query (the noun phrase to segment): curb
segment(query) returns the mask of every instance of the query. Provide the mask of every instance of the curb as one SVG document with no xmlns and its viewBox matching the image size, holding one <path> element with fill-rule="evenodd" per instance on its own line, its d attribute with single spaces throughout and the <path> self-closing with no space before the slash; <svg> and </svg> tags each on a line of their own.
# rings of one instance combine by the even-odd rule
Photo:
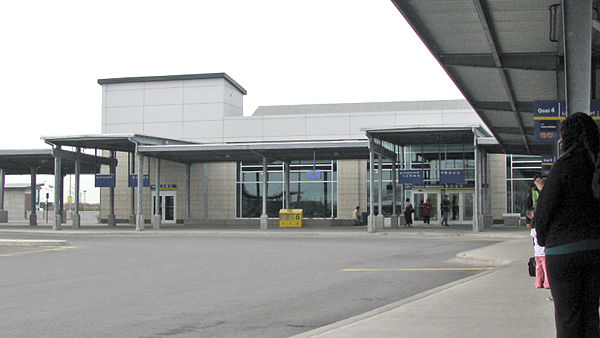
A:
<svg viewBox="0 0 600 338">
<path fill-rule="evenodd" d="M 68 245 L 68 242 L 64 240 L 34 240 L 12 239 L 0 239 L 0 246 L 64 246 Z"/>
<path fill-rule="evenodd" d="M 481 272 L 453 282 L 445 284 L 409 297 L 364 313 L 345 319 L 293 336 L 291 338 L 305 338 L 318 336 L 322 334 L 329 333 L 346 326 L 352 325 L 362 320 L 368 319 L 384 313 L 418 301 L 428 297 L 450 289 L 458 285 L 478 279 L 497 271 L 496 269 Z M 458 253 L 454 259 L 466 264 L 482 264 L 494 266 L 499 269 L 503 268 L 512 263 L 512 261 L 501 259 L 489 258 L 471 255 L 470 252 L 478 249 Z"/>
</svg>

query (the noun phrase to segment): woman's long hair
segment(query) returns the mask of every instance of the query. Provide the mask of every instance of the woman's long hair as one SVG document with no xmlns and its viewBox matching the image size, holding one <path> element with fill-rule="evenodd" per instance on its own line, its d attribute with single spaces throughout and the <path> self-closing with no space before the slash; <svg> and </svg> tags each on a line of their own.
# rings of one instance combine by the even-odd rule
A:
<svg viewBox="0 0 600 338">
<path fill-rule="evenodd" d="M 600 133 L 595 122 L 588 114 L 577 112 L 569 117 L 561 123 L 560 131 L 562 140 L 562 146 L 565 151 L 574 148 L 584 148 L 589 154 L 593 154 L 592 160 L 595 164 L 600 148 Z"/>
<path fill-rule="evenodd" d="M 579 148 L 584 148 L 589 157 L 594 167 L 594 172 L 592 178 L 592 191 L 596 200 L 600 200 L 600 133 L 597 124 L 589 115 L 579 112 L 577 112 L 566 119 L 561 125 L 560 129 L 563 149 L 569 154 Z"/>
</svg>

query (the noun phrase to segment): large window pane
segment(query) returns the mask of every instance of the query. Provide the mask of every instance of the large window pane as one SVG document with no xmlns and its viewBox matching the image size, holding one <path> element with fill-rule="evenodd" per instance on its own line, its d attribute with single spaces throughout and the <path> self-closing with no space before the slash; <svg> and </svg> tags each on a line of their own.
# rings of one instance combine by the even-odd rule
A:
<svg viewBox="0 0 600 338">
<path fill-rule="evenodd" d="M 330 218 L 332 214 L 332 207 L 334 203 L 332 200 L 332 182 L 298 182 L 290 184 L 290 192 L 291 198 L 290 207 L 293 209 L 303 209 L 303 217 L 313 218 Z"/>
<path fill-rule="evenodd" d="M 262 192 L 263 182 L 257 182 L 255 183 L 247 183 L 239 184 L 241 187 L 241 207 L 242 213 L 241 217 L 260 217 L 262 213 Z M 278 217 L 279 211 L 283 205 L 283 187 L 281 183 L 268 183 L 267 206 L 267 213 L 269 217 Z"/>
</svg>

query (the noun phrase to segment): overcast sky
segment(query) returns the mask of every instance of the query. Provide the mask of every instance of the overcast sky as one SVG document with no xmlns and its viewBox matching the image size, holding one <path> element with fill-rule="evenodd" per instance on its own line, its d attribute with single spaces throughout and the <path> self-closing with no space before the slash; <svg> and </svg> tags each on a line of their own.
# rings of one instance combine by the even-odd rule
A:
<svg viewBox="0 0 600 338">
<path fill-rule="evenodd" d="M 2 131 L 0 135 L 0 149 L 45 148 L 39 137 L 101 133 L 101 88 L 96 79 L 104 78 L 225 72 L 249 92 L 244 98 L 244 115 L 251 115 L 258 106 L 304 104 L 449 99 L 458 99 L 462 96 L 390 0 L 281 0 L 111 1 L 7 1 L 2 4 L 0 14 L 0 29 L 2 36 L 0 71 Z M 28 178 L 10 178 L 6 180 L 28 182 Z M 95 193 L 88 193 L 88 201 L 94 201 Z"/>
</svg>

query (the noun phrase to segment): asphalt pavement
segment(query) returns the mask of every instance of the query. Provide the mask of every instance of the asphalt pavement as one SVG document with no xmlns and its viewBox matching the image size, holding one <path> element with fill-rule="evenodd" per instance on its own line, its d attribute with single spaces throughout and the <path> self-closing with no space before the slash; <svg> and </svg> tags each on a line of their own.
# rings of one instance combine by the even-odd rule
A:
<svg viewBox="0 0 600 338">
<path fill-rule="evenodd" d="M 455 258 L 461 262 L 492 265 L 496 268 L 427 291 L 371 311 L 300 334 L 294 337 L 420 337 L 512 337 L 535 336 L 546 337 L 555 335 L 553 304 L 548 298 L 551 291 L 534 288 L 534 279 L 527 274 L 527 262 L 533 251 L 528 230 L 521 227 L 505 227 L 499 224 L 476 234 L 466 225 L 455 225 L 448 228 L 435 226 L 416 226 L 412 228 L 389 229 L 369 235 L 363 227 L 341 227 L 261 230 L 249 229 L 188 229 L 177 227 L 155 231 L 144 231 L 139 235 L 150 235 L 166 232 L 184 235 L 189 232 L 218 235 L 295 236 L 382 236 L 399 237 L 422 236 L 503 240 L 500 243 L 460 253 Z M 0 234 L 9 235 L 14 242 L 20 233 L 47 235 L 50 241 L 57 232 L 44 227 L 30 227 L 19 224 L 9 224 L 0 228 Z M 109 229 L 101 225 L 94 225 L 71 230 L 67 226 L 59 233 L 80 234 L 120 234 L 133 230 L 126 226 Z"/>
</svg>

